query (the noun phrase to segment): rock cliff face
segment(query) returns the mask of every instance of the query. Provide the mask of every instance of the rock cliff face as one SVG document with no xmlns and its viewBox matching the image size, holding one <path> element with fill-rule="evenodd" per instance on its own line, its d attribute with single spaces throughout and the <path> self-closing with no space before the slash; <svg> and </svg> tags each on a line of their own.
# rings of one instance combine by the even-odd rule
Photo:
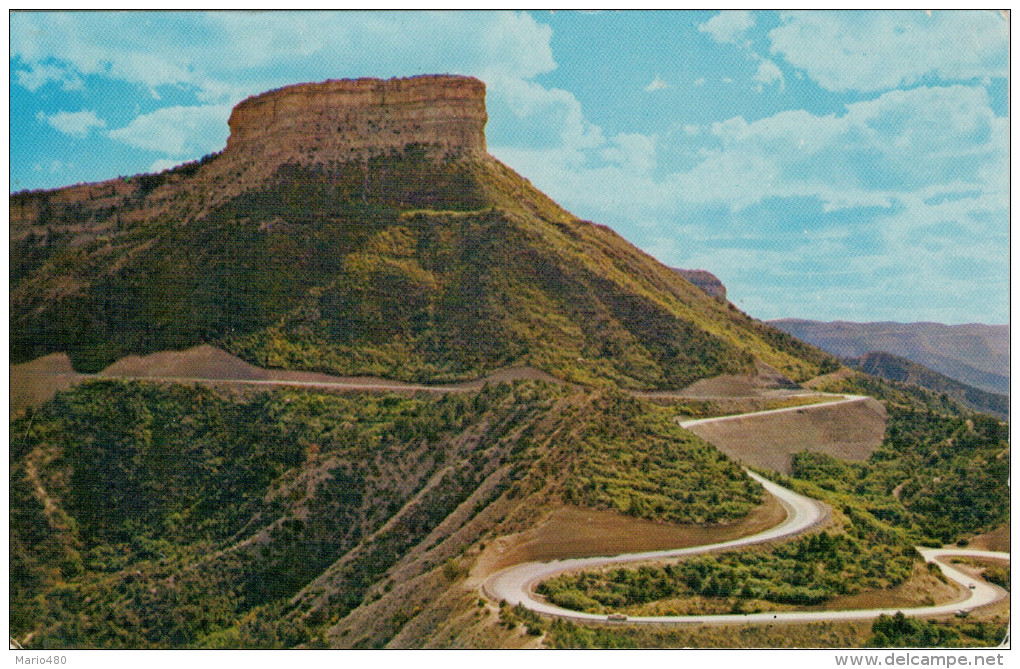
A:
<svg viewBox="0 0 1020 669">
<path fill-rule="evenodd" d="M 709 295 L 721 301 L 725 302 L 727 293 L 724 284 L 713 274 L 706 270 L 696 269 L 674 269 L 688 281 Z"/>
<path fill-rule="evenodd" d="M 464 154 L 484 156 L 486 152 L 484 129 L 487 120 L 484 83 L 471 77 L 453 76 L 422 76 L 413 78 L 384 80 L 372 79 L 338 80 L 290 86 L 248 98 L 235 107 L 229 120 L 230 131 L 225 156 L 243 155 L 273 163 L 316 163 L 343 162 L 403 148 L 411 143 L 423 145 L 441 154 Z"/>
</svg>

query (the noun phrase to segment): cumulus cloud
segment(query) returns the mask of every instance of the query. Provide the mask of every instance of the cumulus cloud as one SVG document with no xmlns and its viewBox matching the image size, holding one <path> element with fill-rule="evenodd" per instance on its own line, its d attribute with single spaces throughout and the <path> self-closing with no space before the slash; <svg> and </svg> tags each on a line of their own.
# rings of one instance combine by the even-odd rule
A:
<svg viewBox="0 0 1020 669">
<path fill-rule="evenodd" d="M 569 147 L 598 145 L 603 141 L 598 128 L 585 119 L 577 100 L 568 92 L 536 84 L 532 78 L 557 68 L 550 44 L 552 29 L 525 12 L 464 13 L 460 12 L 223 12 L 167 14 L 126 13 L 24 12 L 12 13 L 10 49 L 12 81 L 33 92 L 49 82 L 61 82 L 67 87 L 89 75 L 133 84 L 160 100 L 166 86 L 179 97 L 181 89 L 192 93 L 203 104 L 190 107 L 168 107 L 110 132 L 108 136 L 135 147 L 165 152 L 171 157 L 197 157 L 197 152 L 221 149 L 229 107 L 247 96 L 292 83 L 344 77 L 374 76 L 384 78 L 434 72 L 479 76 L 488 84 L 489 138 L 512 145 L 532 136 Z M 189 140 L 181 132 L 190 128 L 203 137 Z"/>
<path fill-rule="evenodd" d="M 136 117 L 127 126 L 109 131 L 108 137 L 137 148 L 164 153 L 173 156 L 198 155 L 222 149 L 229 132 L 226 122 L 231 109 L 230 105 L 202 105 L 198 106 L 176 106 L 164 108 Z"/>
<path fill-rule="evenodd" d="M 59 131 L 77 138 L 82 138 L 88 135 L 93 128 L 102 128 L 106 126 L 105 121 L 97 116 L 93 110 L 82 110 L 84 111 L 72 112 L 60 111 L 52 115 L 48 115 L 41 111 L 35 116 L 39 121 L 44 122 Z"/>
<path fill-rule="evenodd" d="M 888 92 L 872 100 L 849 104 L 839 113 L 820 115 L 796 109 L 753 121 L 733 117 L 699 132 L 697 126 L 681 127 L 670 138 L 670 148 L 680 141 L 701 149 L 690 169 L 663 171 L 653 136 L 606 137 L 597 147 L 567 151 L 496 147 L 493 151 L 568 208 L 585 217 L 613 224 L 621 233 L 665 262 L 679 266 L 706 267 L 721 275 L 735 299 L 748 296 L 740 305 L 760 317 L 801 316 L 875 319 L 910 312 L 942 321 L 973 312 L 973 305 L 983 305 L 993 322 L 1007 318 L 1000 297 L 1006 290 L 1008 234 L 1008 119 L 996 118 L 984 88 L 958 85 Z M 813 306 L 799 315 L 788 311 L 792 286 L 799 286 L 797 300 Z M 877 306 L 874 294 L 890 296 Z M 957 310 L 946 302 L 963 301 Z M 987 281 L 985 293 L 974 286 Z"/>
<path fill-rule="evenodd" d="M 75 73 L 65 68 L 45 63 L 38 63 L 14 72 L 14 77 L 17 83 L 28 90 L 34 92 L 49 82 L 58 82 L 64 91 L 83 90 L 84 85 L 80 77 Z"/>
<path fill-rule="evenodd" d="M 784 13 L 781 26 L 770 31 L 771 51 L 802 70 L 824 88 L 834 91 L 880 91 L 903 85 L 914 85 L 927 76 L 947 81 L 957 81 L 990 76 L 1004 77 L 1008 74 L 1007 51 L 1008 22 L 997 12 L 973 11 L 883 11 Z"/>
<path fill-rule="evenodd" d="M 783 89 L 785 85 L 785 81 L 782 72 L 776 63 L 770 60 L 764 59 L 759 64 L 757 71 L 753 78 L 753 80 L 764 86 L 778 83 L 780 88 Z"/>
<path fill-rule="evenodd" d="M 698 30 L 707 33 L 715 42 L 736 44 L 748 29 L 754 26 L 754 19 L 749 11 L 722 11 L 703 24 L 698 25 Z"/>
<path fill-rule="evenodd" d="M 735 208 L 745 207 L 769 196 L 817 196 L 831 209 L 858 206 L 889 206 L 892 195 L 912 192 L 930 185 L 966 181 L 988 185 L 980 178 L 980 168 L 996 158 L 1006 144 L 999 131 L 984 88 L 959 86 L 929 87 L 886 93 L 876 99 L 847 105 L 844 115 L 817 116 L 803 110 L 787 111 L 749 124 L 739 117 L 712 125 L 712 131 L 721 143 L 700 165 L 676 178 L 694 198 L 724 202 Z"/>
<path fill-rule="evenodd" d="M 635 173 L 646 173 L 651 171 L 655 164 L 655 143 L 654 138 L 639 134 L 622 133 L 613 137 L 608 146 L 600 151 L 600 155 L 606 162 L 623 166 L 629 171 Z"/>
<path fill-rule="evenodd" d="M 669 84 L 660 78 L 661 77 L 657 74 L 654 78 L 644 89 L 647 92 L 652 92 L 669 88 Z"/>
<path fill-rule="evenodd" d="M 426 72 L 447 72 L 499 78 L 528 78 L 555 68 L 550 45 L 551 29 L 522 11 L 479 14 L 451 12 L 219 12 L 174 14 L 168 18 L 141 12 L 109 13 L 56 12 L 48 13 L 19 12 L 11 15 L 10 59 L 15 81 L 28 89 L 59 78 L 99 75 L 153 89 L 163 86 L 193 87 L 201 100 L 209 102 L 234 102 L 247 95 L 294 82 L 297 75 L 306 80 L 360 76 L 404 76 Z"/>
<path fill-rule="evenodd" d="M 580 103 L 572 93 L 561 89 L 547 88 L 534 82 L 512 78 L 497 81 L 493 88 L 493 94 L 488 101 L 490 117 L 497 117 L 504 108 L 512 115 L 513 122 L 506 128 L 489 134 L 490 143 L 509 145 L 525 145 L 538 149 L 559 147 L 565 155 L 580 150 L 600 147 L 606 142 L 601 129 L 586 119 Z"/>
</svg>

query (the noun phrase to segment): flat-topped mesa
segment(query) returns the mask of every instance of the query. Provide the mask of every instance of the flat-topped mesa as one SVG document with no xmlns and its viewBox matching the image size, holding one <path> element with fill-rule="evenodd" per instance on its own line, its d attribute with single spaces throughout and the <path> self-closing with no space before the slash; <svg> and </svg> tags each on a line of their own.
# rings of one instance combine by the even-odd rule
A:
<svg viewBox="0 0 1020 669">
<path fill-rule="evenodd" d="M 484 83 L 472 77 L 445 75 L 430 75 L 409 78 L 384 80 L 367 78 L 292 85 L 249 98 L 235 106 L 229 120 L 230 132 L 225 154 L 237 158 L 242 156 L 272 164 L 344 162 L 405 149 L 408 144 L 418 144 L 441 156 L 452 154 L 482 156 L 487 154 L 484 129 L 487 120 Z"/>
</svg>

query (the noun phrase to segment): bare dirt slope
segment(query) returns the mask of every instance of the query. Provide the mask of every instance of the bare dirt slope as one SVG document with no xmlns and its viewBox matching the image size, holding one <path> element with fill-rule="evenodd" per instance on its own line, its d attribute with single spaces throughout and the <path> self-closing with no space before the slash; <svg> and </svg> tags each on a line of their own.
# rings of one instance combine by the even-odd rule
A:
<svg viewBox="0 0 1020 669">
<path fill-rule="evenodd" d="M 19 415 L 27 407 L 41 405 L 53 397 L 56 392 L 69 389 L 90 378 L 118 379 L 203 380 L 222 382 L 255 382 L 335 385 L 355 389 L 398 391 L 421 391 L 433 388 L 438 391 L 482 389 L 483 385 L 518 380 L 537 380 L 558 384 L 565 383 L 551 375 L 531 367 L 515 367 L 498 370 L 478 380 L 433 387 L 368 376 L 340 376 L 315 372 L 269 369 L 255 366 L 212 345 L 201 345 L 181 351 L 163 351 L 144 356 L 127 356 L 115 362 L 94 376 L 76 373 L 67 354 L 56 353 L 10 367 L 11 416 Z"/>
<path fill-rule="evenodd" d="M 400 388 L 419 389 L 425 386 L 371 376 L 342 376 L 313 372 L 261 368 L 250 364 L 235 356 L 211 345 L 202 345 L 181 351 L 164 351 L 145 356 L 128 356 L 117 361 L 99 373 L 98 377 L 119 378 L 207 379 L 221 381 L 271 381 L 309 383 L 363 385 L 367 386 L 382 385 L 396 389 Z M 559 379 L 531 367 L 514 367 L 496 371 L 486 377 L 468 382 L 449 384 L 443 387 L 470 389 L 480 388 L 486 383 L 494 383 L 517 380 L 540 380 L 552 383 L 564 383 Z"/>
<path fill-rule="evenodd" d="M 766 397 L 783 396 L 802 389 L 799 385 L 782 375 L 779 371 L 767 364 L 757 361 L 754 374 L 726 374 L 700 380 L 692 384 L 675 395 L 694 399 Z"/>
<path fill-rule="evenodd" d="M 264 380 L 270 378 L 266 371 L 254 366 L 218 348 L 208 345 L 201 345 L 182 351 L 163 351 L 144 356 L 131 355 L 120 359 L 101 371 L 97 376 L 118 378 L 129 377 L 177 378 Z"/>
<path fill-rule="evenodd" d="M 11 365 L 9 369 L 10 413 L 12 417 L 21 414 L 28 406 L 38 406 L 50 399 L 59 391 L 69 389 L 80 381 L 81 376 L 74 372 L 69 357 L 63 353 L 55 353 L 18 365 Z"/>
<path fill-rule="evenodd" d="M 791 455 L 804 450 L 829 454 L 847 460 L 866 460 L 882 442 L 885 430 L 886 414 L 884 407 L 877 401 L 869 398 L 854 402 L 815 406 L 811 408 L 760 415 L 754 415 L 692 425 L 688 429 L 712 444 L 731 458 L 749 465 L 787 473 L 791 471 Z"/>
<path fill-rule="evenodd" d="M 664 524 L 609 511 L 583 508 L 567 505 L 558 507 L 539 525 L 523 533 L 498 539 L 481 556 L 475 571 L 479 575 L 484 575 L 514 564 L 532 561 L 542 561 L 669 549 L 717 543 L 751 535 L 778 524 L 786 517 L 786 511 L 777 499 L 767 493 L 765 502 L 740 521 L 726 525 L 709 526 Z"/>
<path fill-rule="evenodd" d="M 970 542 L 969 547 L 984 550 L 1010 552 L 1010 525 L 1007 523 L 989 532 L 974 537 Z"/>
</svg>

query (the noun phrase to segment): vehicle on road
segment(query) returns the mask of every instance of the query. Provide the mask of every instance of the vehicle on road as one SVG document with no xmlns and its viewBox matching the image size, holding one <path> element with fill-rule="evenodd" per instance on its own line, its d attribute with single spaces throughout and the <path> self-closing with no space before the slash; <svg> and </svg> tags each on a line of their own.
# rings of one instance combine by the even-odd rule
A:
<svg viewBox="0 0 1020 669">
<path fill-rule="evenodd" d="M 607 616 L 608 621 L 618 622 L 627 621 L 627 615 L 619 613 L 612 613 Z"/>
</svg>

